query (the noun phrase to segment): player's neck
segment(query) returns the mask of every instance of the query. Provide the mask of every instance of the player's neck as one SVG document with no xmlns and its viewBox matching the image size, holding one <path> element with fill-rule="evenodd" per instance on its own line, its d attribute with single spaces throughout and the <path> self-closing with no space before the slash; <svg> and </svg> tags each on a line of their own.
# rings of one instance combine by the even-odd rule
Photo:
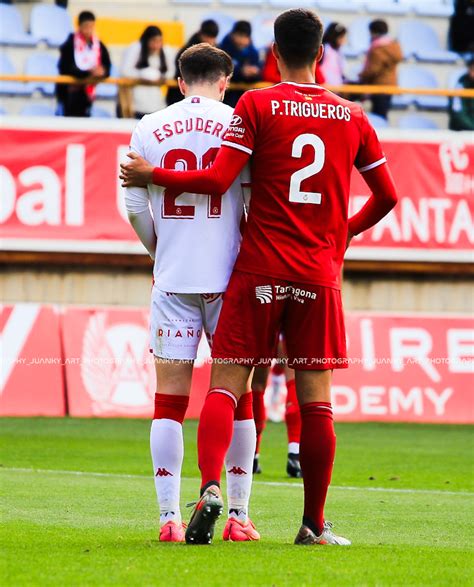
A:
<svg viewBox="0 0 474 587">
<path fill-rule="evenodd" d="M 314 69 L 310 68 L 292 69 L 280 66 L 281 80 L 283 82 L 289 82 L 305 84 L 314 84 L 315 82 Z"/>
<path fill-rule="evenodd" d="M 221 96 L 219 90 L 210 85 L 205 84 L 203 85 L 195 85 L 188 87 L 188 88 L 185 94 L 185 98 L 193 96 L 198 96 L 207 98 L 219 101 L 221 100 Z"/>
</svg>

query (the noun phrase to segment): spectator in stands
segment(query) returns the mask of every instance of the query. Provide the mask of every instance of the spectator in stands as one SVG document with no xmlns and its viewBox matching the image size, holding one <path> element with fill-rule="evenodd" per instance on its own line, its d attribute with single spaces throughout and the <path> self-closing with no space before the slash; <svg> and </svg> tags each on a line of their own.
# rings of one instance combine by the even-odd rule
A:
<svg viewBox="0 0 474 587">
<path fill-rule="evenodd" d="M 123 77 L 134 78 L 149 82 L 165 82 L 168 69 L 167 60 L 163 46 L 163 37 L 161 29 L 156 26 L 148 26 L 142 34 L 139 41 L 133 44 L 125 51 L 120 72 Z M 140 119 L 145 115 L 165 107 L 165 100 L 160 87 L 156 85 L 139 85 L 132 88 L 133 101 L 132 105 L 135 118 Z"/>
<path fill-rule="evenodd" d="M 388 24 L 383 20 L 375 20 L 369 23 L 369 30 L 371 38 L 371 44 L 368 51 L 363 69 L 359 75 L 360 82 L 364 84 L 379 85 L 397 85 L 397 65 L 403 58 L 402 50 L 397 40 L 388 35 Z M 391 95 L 383 94 L 375 94 L 371 96 L 372 108 L 372 113 L 380 116 L 386 119 L 391 105 Z"/>
<path fill-rule="evenodd" d="M 278 68 L 277 61 L 272 50 L 272 45 L 267 50 L 265 62 L 263 66 L 262 73 L 262 80 L 267 82 L 274 83 L 278 83 L 281 81 L 281 77 L 280 72 Z M 325 80 L 318 63 L 315 72 L 315 80 L 317 84 L 323 84 Z"/>
<path fill-rule="evenodd" d="M 91 84 L 56 84 L 56 90 L 59 114 L 66 116 L 88 117 L 95 97 L 96 84 L 110 75 L 111 62 L 108 50 L 94 33 L 95 25 L 95 17 L 93 13 L 88 11 L 84 11 L 79 14 L 78 21 L 78 30 L 70 35 L 60 48 L 60 57 L 58 65 L 59 73 L 63 75 L 70 75 L 79 79 L 91 78 Z"/>
<path fill-rule="evenodd" d="M 214 20 L 210 19 L 202 22 L 199 30 L 191 36 L 185 46 L 180 49 L 175 58 L 175 79 L 177 80 L 180 76 L 179 65 L 178 63 L 182 53 L 190 47 L 200 43 L 207 43 L 213 46 L 215 46 L 217 42 L 217 37 L 219 33 L 219 28 L 217 23 Z M 166 101 L 167 105 L 170 105 L 183 99 L 184 97 L 181 93 L 178 87 L 168 89 Z"/>
<path fill-rule="evenodd" d="M 449 102 L 449 128 L 456 131 L 467 130 L 474 131 L 474 99 L 470 98 L 452 97 Z M 466 73 L 461 76 L 458 81 L 456 87 L 460 89 L 474 89 L 474 58 L 471 58 L 467 64 L 468 69 Z"/>
<path fill-rule="evenodd" d="M 321 61 L 319 67 L 327 84 L 336 85 L 343 85 L 345 80 L 344 73 L 344 68 L 345 64 L 341 49 L 346 40 L 347 34 L 347 30 L 341 23 L 333 22 L 325 30 L 322 41 L 324 48 L 324 53 Z"/>
<path fill-rule="evenodd" d="M 220 48 L 229 54 L 233 60 L 234 70 L 232 81 L 236 83 L 253 83 L 261 79 L 262 71 L 258 52 L 251 40 L 251 24 L 247 21 L 237 21 L 234 25 L 230 33 L 225 36 L 220 46 Z M 228 90 L 223 101 L 230 106 L 234 108 L 238 100 L 243 93 L 243 90 Z"/>
<path fill-rule="evenodd" d="M 454 5 L 454 11 L 450 19 L 449 40 L 449 45 L 451 50 L 460 53 L 474 53 L 474 0 L 455 0 Z"/>
</svg>

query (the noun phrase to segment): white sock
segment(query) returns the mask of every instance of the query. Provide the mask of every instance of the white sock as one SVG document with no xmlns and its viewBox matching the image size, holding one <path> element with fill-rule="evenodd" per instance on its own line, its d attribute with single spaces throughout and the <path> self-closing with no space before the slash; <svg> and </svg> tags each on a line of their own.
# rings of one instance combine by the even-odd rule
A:
<svg viewBox="0 0 474 587">
<path fill-rule="evenodd" d="M 256 431 L 254 419 L 248 420 L 235 420 L 232 441 L 226 456 L 225 462 L 227 485 L 227 494 L 229 515 L 244 523 L 248 521 L 248 512 L 252 481 L 253 459 L 255 454 L 256 442 Z"/>
<path fill-rule="evenodd" d="M 184 451 L 182 424 L 174 420 L 168 419 L 154 419 L 152 423 L 150 435 L 150 446 L 154 471 L 155 486 L 160 512 L 160 524 L 162 525 L 170 521 L 181 523 L 180 503 L 180 489 L 181 473 Z"/>
<path fill-rule="evenodd" d="M 298 442 L 292 442 L 288 443 L 288 454 L 294 454 L 299 455 L 300 449 L 300 443 Z"/>
</svg>

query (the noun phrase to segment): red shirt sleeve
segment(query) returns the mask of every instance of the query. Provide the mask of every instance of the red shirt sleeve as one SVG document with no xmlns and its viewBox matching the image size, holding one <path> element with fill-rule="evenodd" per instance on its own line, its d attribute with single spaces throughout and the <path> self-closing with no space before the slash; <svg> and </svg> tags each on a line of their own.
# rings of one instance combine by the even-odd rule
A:
<svg viewBox="0 0 474 587">
<path fill-rule="evenodd" d="M 251 155 L 254 149 L 257 134 L 258 118 L 257 110 L 252 97 L 252 91 L 246 91 L 239 100 L 237 104 L 231 121 L 222 143 L 223 146 L 231 147 Z"/>
<path fill-rule="evenodd" d="M 349 219 L 348 226 L 348 230 L 352 235 L 356 235 L 372 227 L 391 211 L 397 202 L 397 197 L 395 185 L 389 169 L 387 165 L 379 165 L 369 170 L 364 174 L 364 178 L 372 193 L 370 197 L 361 210 Z"/>
<path fill-rule="evenodd" d="M 362 117 L 360 129 L 361 135 L 359 149 L 355 161 L 355 165 L 359 172 L 363 173 L 380 165 L 386 162 L 386 159 L 376 133 L 369 121 L 364 111 L 362 109 Z"/>
<path fill-rule="evenodd" d="M 153 184 L 172 189 L 179 194 L 185 192 L 201 194 L 224 194 L 230 187 L 249 159 L 249 155 L 244 152 L 237 152 L 233 149 L 225 147 L 221 147 L 218 152 L 215 160 L 211 166 L 203 170 L 189 171 L 182 171 L 172 170 L 156 167 L 153 170 Z"/>
</svg>

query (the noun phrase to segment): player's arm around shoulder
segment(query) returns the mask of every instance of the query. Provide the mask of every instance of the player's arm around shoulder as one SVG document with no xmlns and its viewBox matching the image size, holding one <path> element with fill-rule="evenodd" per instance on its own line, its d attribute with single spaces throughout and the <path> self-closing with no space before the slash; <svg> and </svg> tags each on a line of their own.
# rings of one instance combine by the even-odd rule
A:
<svg viewBox="0 0 474 587">
<path fill-rule="evenodd" d="M 119 177 L 122 181 L 122 187 L 129 188 L 135 187 L 137 188 L 141 187 L 144 188 L 148 185 L 153 183 L 153 165 L 147 161 L 145 157 L 146 153 L 144 137 L 146 132 L 146 127 L 149 123 L 149 116 L 144 116 L 138 123 L 132 134 L 130 146 L 130 150 L 127 154 L 127 161 L 120 164 L 120 173 Z"/>
</svg>

